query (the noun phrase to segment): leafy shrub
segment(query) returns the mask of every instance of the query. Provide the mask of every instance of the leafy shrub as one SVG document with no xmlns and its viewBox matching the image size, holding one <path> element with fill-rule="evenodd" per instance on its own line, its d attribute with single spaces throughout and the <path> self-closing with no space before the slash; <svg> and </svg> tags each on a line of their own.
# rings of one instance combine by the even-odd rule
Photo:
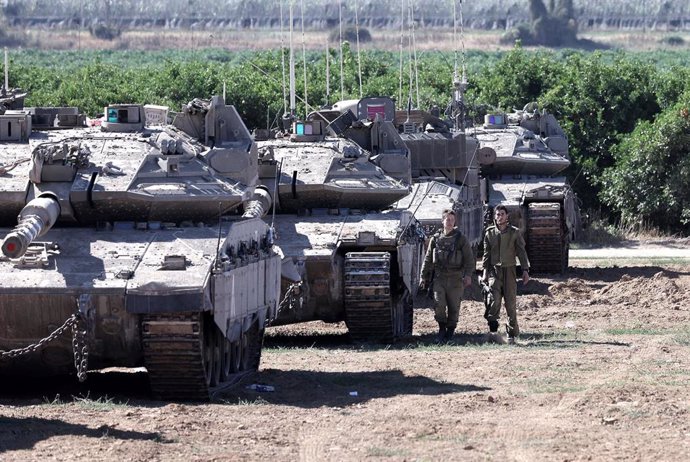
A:
<svg viewBox="0 0 690 462">
<path fill-rule="evenodd" d="M 612 149 L 616 163 L 605 170 L 602 179 L 602 200 L 615 211 L 619 212 L 623 221 L 627 223 L 637 224 L 648 223 L 670 232 L 690 230 L 690 147 L 690 91 L 686 91 L 676 105 L 665 110 L 652 122 L 643 121 L 638 124 L 633 133 Z"/>
</svg>

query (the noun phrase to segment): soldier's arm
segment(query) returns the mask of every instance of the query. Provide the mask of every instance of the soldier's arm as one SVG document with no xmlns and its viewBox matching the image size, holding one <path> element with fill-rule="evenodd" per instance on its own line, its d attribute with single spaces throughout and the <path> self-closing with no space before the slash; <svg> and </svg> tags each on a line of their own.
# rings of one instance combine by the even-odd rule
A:
<svg viewBox="0 0 690 462">
<path fill-rule="evenodd" d="M 463 275 L 470 277 L 472 276 L 476 269 L 476 259 L 468 240 L 463 236 L 461 249 L 462 253 L 463 269 Z"/>
<path fill-rule="evenodd" d="M 435 246 L 435 239 L 433 236 L 430 240 L 422 267 L 421 272 L 421 279 L 428 282 L 431 277 L 431 273 L 433 270 L 433 250 Z"/>
<path fill-rule="evenodd" d="M 528 271 L 530 266 L 525 246 L 525 242 L 521 232 L 517 230 L 517 236 L 515 241 L 516 253 L 522 267 L 523 271 Z"/>
<path fill-rule="evenodd" d="M 483 272 L 482 277 L 484 280 L 488 280 L 488 273 L 490 265 L 490 256 L 491 250 L 489 233 L 488 229 L 484 236 L 483 245 L 483 249 L 482 268 Z"/>
</svg>

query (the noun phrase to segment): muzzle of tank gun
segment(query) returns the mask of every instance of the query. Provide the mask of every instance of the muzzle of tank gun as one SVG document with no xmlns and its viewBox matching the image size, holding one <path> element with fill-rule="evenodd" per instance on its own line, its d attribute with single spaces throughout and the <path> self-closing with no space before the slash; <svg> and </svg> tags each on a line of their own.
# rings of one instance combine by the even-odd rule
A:
<svg viewBox="0 0 690 462">
<path fill-rule="evenodd" d="M 242 216 L 244 218 L 261 218 L 267 214 L 273 202 L 270 193 L 264 187 L 257 187 L 252 198 L 244 204 L 244 212 Z"/>
<path fill-rule="evenodd" d="M 9 258 L 19 258 L 25 254 L 29 246 L 36 238 L 41 236 L 47 232 L 55 223 L 60 215 L 61 209 L 57 200 L 51 196 L 41 196 L 29 202 L 21 211 L 18 217 L 18 224 L 5 238 L 2 243 L 2 251 L 5 256 Z"/>
</svg>

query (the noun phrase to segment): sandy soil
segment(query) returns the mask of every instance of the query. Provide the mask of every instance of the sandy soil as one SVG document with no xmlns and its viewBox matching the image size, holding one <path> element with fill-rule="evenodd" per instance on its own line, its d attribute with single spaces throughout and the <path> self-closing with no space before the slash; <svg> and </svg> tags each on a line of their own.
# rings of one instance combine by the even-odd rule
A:
<svg viewBox="0 0 690 462">
<path fill-rule="evenodd" d="M 149 399 L 145 371 L 94 372 L 81 387 L 68 383 L 6 383 L 0 399 L 0 460 L 204 461 L 209 460 L 396 460 L 559 460 L 685 460 L 690 449 L 690 263 L 646 263 L 603 267 L 601 260 L 577 260 L 568 277 L 536 278 L 520 290 L 518 309 L 523 334 L 517 346 L 486 343 L 483 306 L 476 302 L 463 303 L 460 333 L 449 346 L 432 345 L 435 326 L 430 308 L 418 308 L 413 337 L 389 346 L 350 344 L 343 326 L 314 323 L 269 329 L 260 372 L 246 377 L 208 403 L 160 403 Z M 245 387 L 254 383 L 274 386 L 273 392 L 257 392 Z"/>
</svg>

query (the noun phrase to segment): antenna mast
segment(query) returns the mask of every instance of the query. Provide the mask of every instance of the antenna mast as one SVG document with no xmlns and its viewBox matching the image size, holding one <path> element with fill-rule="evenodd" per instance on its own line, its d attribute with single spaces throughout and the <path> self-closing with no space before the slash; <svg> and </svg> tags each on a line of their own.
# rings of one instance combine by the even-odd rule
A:
<svg viewBox="0 0 690 462">
<path fill-rule="evenodd" d="M 464 93 L 467 87 L 467 83 L 465 61 L 464 36 L 462 6 L 461 0 L 459 13 L 460 31 L 460 38 L 462 54 L 462 77 L 458 77 L 457 46 L 455 53 L 455 60 L 453 80 L 454 91 L 453 98 L 453 116 L 455 120 L 455 126 L 464 132 L 465 126 L 465 114 Z M 454 1 L 454 33 L 457 37 L 457 18 L 455 5 Z"/>
<path fill-rule="evenodd" d="M 282 78 L 283 102 L 283 114 L 287 114 L 287 96 L 286 73 L 285 55 L 284 34 L 284 22 L 283 3 L 281 0 L 280 5 L 280 26 L 281 48 L 280 46 L 281 54 Z"/>
<path fill-rule="evenodd" d="M 415 32 L 414 5 L 410 1 L 409 6 L 410 34 L 411 47 L 410 56 L 411 61 L 410 68 L 410 94 L 412 91 L 412 86 L 414 82 L 416 92 L 417 108 L 420 108 L 419 88 L 419 84 L 417 66 L 417 58 Z"/>
<path fill-rule="evenodd" d="M 306 56 L 306 45 L 305 41 L 304 20 L 304 0 L 301 0 L 300 4 L 301 22 L 302 43 L 303 65 L 304 94 L 305 112 L 305 120 L 308 113 L 309 109 L 307 93 L 307 79 Z"/>
<path fill-rule="evenodd" d="M 330 57 L 329 40 L 327 36 L 326 43 L 326 53 L 325 57 L 326 61 L 326 95 L 325 107 L 328 108 L 330 104 Z"/>
<path fill-rule="evenodd" d="M 400 22 L 401 20 L 400 36 L 399 77 L 399 91 L 398 104 L 402 104 L 403 94 L 403 73 L 404 39 L 405 12 L 404 0 L 401 0 L 401 9 Z"/>
<path fill-rule="evenodd" d="M 359 89 L 359 95 L 361 99 L 363 95 L 362 88 L 362 72 L 361 65 L 360 42 L 359 32 L 358 13 L 358 4 L 357 0 L 355 0 L 355 21 L 356 33 L 357 53 L 358 67 Z"/>
<path fill-rule="evenodd" d="M 8 50 L 6 46 L 4 49 L 4 86 L 2 90 L 2 95 L 5 96 L 9 90 L 8 75 Z"/>
<path fill-rule="evenodd" d="M 341 100 L 345 100 L 344 91 L 344 78 L 343 71 L 344 73 L 343 56 L 343 41 L 342 18 L 342 2 L 343 1 L 339 0 L 339 35 L 340 65 Z"/>
<path fill-rule="evenodd" d="M 293 12 L 292 3 L 290 3 L 290 7 L 289 16 L 290 20 L 289 31 L 289 73 L 290 95 L 290 116 L 291 120 L 294 119 L 296 113 L 295 78 L 295 71 L 294 52 L 292 39 L 293 35 Z"/>
</svg>

